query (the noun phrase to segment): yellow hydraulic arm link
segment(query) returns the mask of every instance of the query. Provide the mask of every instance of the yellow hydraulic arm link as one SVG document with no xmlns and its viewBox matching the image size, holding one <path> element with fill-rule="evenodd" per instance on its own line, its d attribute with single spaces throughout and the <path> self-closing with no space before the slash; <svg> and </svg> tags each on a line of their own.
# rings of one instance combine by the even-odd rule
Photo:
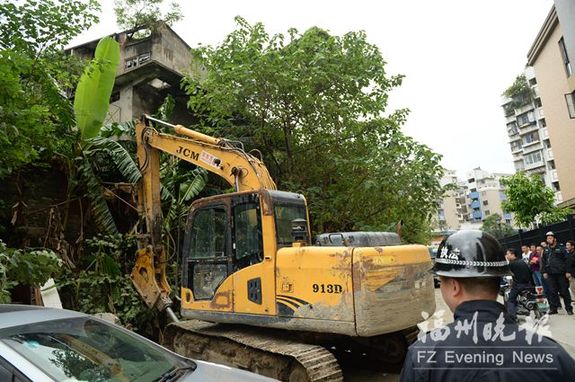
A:
<svg viewBox="0 0 575 382">
<path fill-rule="evenodd" d="M 237 192 L 242 191 L 262 189 L 276 189 L 276 185 L 262 161 L 251 154 L 244 151 L 242 147 L 227 140 L 209 136 L 179 125 L 173 125 L 146 115 L 143 120 L 136 123 L 136 137 L 138 161 L 142 175 L 138 190 L 138 209 L 140 216 L 145 216 L 146 234 L 140 237 L 136 263 L 132 271 L 131 276 L 134 286 L 150 308 L 154 307 L 161 311 L 166 310 L 173 321 L 178 320 L 170 307 L 172 303 L 169 294 L 171 289 L 166 279 L 166 269 L 167 257 L 161 241 L 161 234 L 163 218 L 161 209 L 160 188 L 160 152 L 164 152 L 196 165 L 218 175 L 234 186 Z M 177 135 L 161 133 L 147 124 L 151 121 L 171 127 Z"/>
</svg>

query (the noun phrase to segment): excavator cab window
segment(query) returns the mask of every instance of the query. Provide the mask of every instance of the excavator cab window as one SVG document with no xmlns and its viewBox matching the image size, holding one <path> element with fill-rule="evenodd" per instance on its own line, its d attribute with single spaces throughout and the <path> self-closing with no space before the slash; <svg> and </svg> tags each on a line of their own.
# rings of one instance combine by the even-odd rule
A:
<svg viewBox="0 0 575 382">
<path fill-rule="evenodd" d="M 261 223 L 259 204 L 258 198 L 251 198 L 247 199 L 243 198 L 236 202 L 233 208 L 233 242 L 234 264 L 234 269 L 241 269 L 247 266 L 259 263 L 263 260 L 263 249 Z"/>
<path fill-rule="evenodd" d="M 230 262 L 227 238 L 229 234 L 227 208 L 222 205 L 213 205 L 198 210 L 193 213 L 189 242 L 185 247 L 186 264 L 185 268 L 186 276 L 185 285 L 193 290 L 194 296 L 197 300 L 211 299 L 219 285 L 229 276 Z"/>
<path fill-rule="evenodd" d="M 294 240 L 292 233 L 292 221 L 296 219 L 302 219 L 307 220 L 305 204 L 287 203 L 279 203 L 275 202 L 274 208 L 277 236 L 277 242 L 278 248 L 287 247 L 291 246 Z"/>
<path fill-rule="evenodd" d="M 227 223 L 226 210 L 222 207 L 213 207 L 199 210 L 198 210 L 194 217 L 194 221 L 192 225 L 192 231 L 191 250 L 190 257 L 195 259 L 202 258 L 225 257 L 225 237 Z"/>
</svg>

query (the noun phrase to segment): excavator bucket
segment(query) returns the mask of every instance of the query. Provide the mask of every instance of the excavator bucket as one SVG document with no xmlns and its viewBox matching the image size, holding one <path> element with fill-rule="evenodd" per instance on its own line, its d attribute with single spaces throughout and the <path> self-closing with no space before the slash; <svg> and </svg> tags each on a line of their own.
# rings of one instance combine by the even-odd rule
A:
<svg viewBox="0 0 575 382">
<path fill-rule="evenodd" d="M 138 250 L 136 262 L 131 274 L 131 278 L 134 286 L 149 308 L 157 308 L 160 312 L 173 305 L 169 296 L 171 289 L 167 281 L 165 273 L 165 265 L 160 265 L 163 269 L 155 269 L 154 264 L 154 257 L 151 246 Z M 158 256 L 158 258 L 163 258 L 163 256 Z"/>
</svg>

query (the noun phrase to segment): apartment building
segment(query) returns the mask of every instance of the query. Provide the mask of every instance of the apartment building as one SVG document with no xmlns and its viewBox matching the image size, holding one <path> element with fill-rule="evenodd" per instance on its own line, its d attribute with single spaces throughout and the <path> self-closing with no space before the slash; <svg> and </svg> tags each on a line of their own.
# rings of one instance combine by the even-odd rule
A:
<svg viewBox="0 0 575 382">
<path fill-rule="evenodd" d="M 440 182 L 443 188 L 449 185 L 449 190 L 439 202 L 437 213 L 432 224 L 436 230 L 441 232 L 463 229 L 477 229 L 481 227 L 483 221 L 491 215 L 498 214 L 501 218 L 502 223 L 513 225 L 513 215 L 503 211 L 502 202 L 507 199 L 500 181 L 502 177 L 510 176 L 512 174 L 492 173 L 485 171 L 478 167 L 468 172 L 465 180 L 459 179 L 454 171 L 447 170 Z"/>
<path fill-rule="evenodd" d="M 555 4 L 550 11 L 534 41 L 527 55 L 527 65 L 533 67 L 535 74 L 539 98 L 545 111 L 543 117 L 550 144 L 553 149 L 551 156 L 552 162 L 548 161 L 556 171 L 558 181 L 555 190 L 560 191 L 560 195 L 557 199 L 561 206 L 575 207 L 575 159 L 575 68 L 573 60 L 575 60 L 575 3 L 571 0 L 555 0 Z"/>
<path fill-rule="evenodd" d="M 460 229 L 462 224 L 467 220 L 467 214 L 466 187 L 465 182 L 458 179 L 454 170 L 446 170 L 445 174 L 440 181 L 441 186 L 445 187 L 449 185 L 450 189 L 439 202 L 437 214 L 434 225 L 439 231 L 447 231 Z"/>
<path fill-rule="evenodd" d="M 558 174 L 555 165 L 553 152 L 550 141 L 544 109 L 534 68 L 528 66 L 522 75 L 518 77 L 508 92 L 514 93 L 505 99 L 502 106 L 505 114 L 507 132 L 514 165 L 516 171 L 524 171 L 530 175 L 538 175 L 546 186 L 554 190 L 557 203 L 562 201 Z"/>
<path fill-rule="evenodd" d="M 477 223 L 482 221 L 491 215 L 496 214 L 502 217 L 502 222 L 509 224 L 513 224 L 513 215 L 504 211 L 502 207 L 502 203 L 506 198 L 504 188 L 500 182 L 502 177 L 512 176 L 511 174 L 491 173 L 485 171 L 478 167 L 468 172 L 466 178 L 468 215 L 466 221 L 473 223 Z"/>
</svg>

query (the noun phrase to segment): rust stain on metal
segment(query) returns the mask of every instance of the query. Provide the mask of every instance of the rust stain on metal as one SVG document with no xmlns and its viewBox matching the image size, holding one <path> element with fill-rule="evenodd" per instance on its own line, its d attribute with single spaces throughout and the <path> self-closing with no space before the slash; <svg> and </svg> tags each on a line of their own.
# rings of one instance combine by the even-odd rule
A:
<svg viewBox="0 0 575 382">
<path fill-rule="evenodd" d="M 225 292 L 220 292 L 216 293 L 210 304 L 210 307 L 216 309 L 223 309 L 230 308 L 232 303 L 231 292 L 232 291 L 227 291 Z"/>
</svg>

